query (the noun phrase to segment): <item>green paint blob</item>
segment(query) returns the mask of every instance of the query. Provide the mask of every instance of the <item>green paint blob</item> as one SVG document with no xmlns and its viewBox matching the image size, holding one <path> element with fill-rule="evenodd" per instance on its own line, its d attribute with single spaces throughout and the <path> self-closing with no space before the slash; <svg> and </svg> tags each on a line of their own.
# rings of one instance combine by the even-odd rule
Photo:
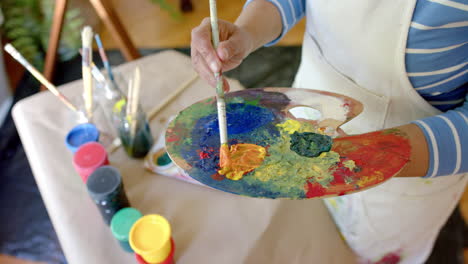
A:
<svg viewBox="0 0 468 264">
<path fill-rule="evenodd" d="M 319 156 L 322 152 L 326 152 L 330 151 L 332 144 L 332 138 L 326 135 L 323 135 L 311 132 L 306 132 L 302 133 L 294 132 L 291 136 L 290 146 L 291 150 L 302 156 L 309 157 L 315 157 Z"/>
<path fill-rule="evenodd" d="M 161 166 L 163 166 L 171 163 L 172 161 L 168 155 L 167 152 L 164 152 L 164 154 L 158 157 L 156 161 L 156 165 Z"/>
</svg>

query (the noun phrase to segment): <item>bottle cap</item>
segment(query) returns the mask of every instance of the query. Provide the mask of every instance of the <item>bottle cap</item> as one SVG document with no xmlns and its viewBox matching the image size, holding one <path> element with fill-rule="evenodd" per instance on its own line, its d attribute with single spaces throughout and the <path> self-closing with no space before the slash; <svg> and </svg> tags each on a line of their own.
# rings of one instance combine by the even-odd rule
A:
<svg viewBox="0 0 468 264">
<path fill-rule="evenodd" d="M 84 182 L 86 182 L 90 174 L 100 167 L 109 164 L 106 150 L 102 145 L 96 142 L 90 142 L 81 146 L 75 154 L 73 158 L 73 164 L 75 168 L 82 178 Z"/>
<path fill-rule="evenodd" d="M 90 123 L 86 123 L 75 126 L 68 134 L 67 134 L 65 142 L 68 149 L 74 153 L 77 151 L 80 146 L 88 142 L 97 142 L 99 139 L 99 132 L 95 125 L 94 125 Z"/>
<path fill-rule="evenodd" d="M 172 248 L 171 241 L 171 228 L 169 223 L 163 216 L 152 214 L 154 215 L 147 215 L 139 219 L 131 228 L 129 242 L 133 250 L 147 262 L 152 263 L 160 263 L 164 261 L 169 257 Z"/>
<path fill-rule="evenodd" d="M 97 200 L 106 199 L 113 196 L 121 190 L 122 185 L 122 181 L 120 172 L 115 168 L 111 166 L 102 166 L 97 169 L 91 174 L 86 182 L 87 188 L 89 193 L 92 198 Z"/>
<path fill-rule="evenodd" d="M 129 238 L 130 231 L 133 225 L 136 221 L 142 217 L 142 214 L 135 208 L 128 207 L 120 210 L 113 216 L 110 227 L 113 234 L 116 239 L 120 241 L 124 241 L 128 242 Z"/>
</svg>

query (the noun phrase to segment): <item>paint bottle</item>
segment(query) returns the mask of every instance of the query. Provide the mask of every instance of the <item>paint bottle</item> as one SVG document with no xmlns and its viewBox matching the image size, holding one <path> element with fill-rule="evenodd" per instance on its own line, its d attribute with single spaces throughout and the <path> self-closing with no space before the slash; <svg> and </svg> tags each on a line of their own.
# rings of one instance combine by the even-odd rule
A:
<svg viewBox="0 0 468 264">
<path fill-rule="evenodd" d="M 135 252 L 137 260 L 141 263 L 158 264 L 174 264 L 174 257 L 175 247 L 173 239 L 171 237 L 171 228 L 169 223 L 162 215 L 151 214 L 153 215 L 147 215 L 139 219 L 132 227 L 130 233 L 130 245 Z"/>
<path fill-rule="evenodd" d="M 104 166 L 95 170 L 89 177 L 86 183 L 88 192 L 98 208 L 105 222 L 109 225 L 113 216 L 121 209 L 126 207 L 130 207 L 128 200 L 126 196 L 120 172 L 115 168 L 111 166 Z"/>
<path fill-rule="evenodd" d="M 150 156 L 149 154 L 148 157 L 147 162 L 150 163 L 151 169 L 156 173 L 161 175 L 168 176 L 170 177 L 179 173 L 179 170 L 175 163 L 173 162 L 165 150 L 161 148 L 155 152 L 152 152 Z"/>
<path fill-rule="evenodd" d="M 73 158 L 73 164 L 76 170 L 85 184 L 89 176 L 93 172 L 98 168 L 109 164 L 107 153 L 104 147 L 100 144 L 96 142 L 88 142 L 81 146 L 75 154 Z"/>
<path fill-rule="evenodd" d="M 127 155 L 133 158 L 144 158 L 151 148 L 153 144 L 153 139 L 150 128 L 149 123 L 144 112 L 139 108 L 135 117 L 130 117 L 123 114 L 124 110 L 120 115 L 120 123 L 118 129 L 120 138 L 123 146 L 126 151 Z"/>
<path fill-rule="evenodd" d="M 84 123 L 76 126 L 71 130 L 69 132 L 66 137 L 65 142 L 68 149 L 73 153 L 77 151 L 80 146 L 88 142 L 98 142 L 100 134 L 96 126 L 90 123 Z"/>
<path fill-rule="evenodd" d="M 112 217 L 111 223 L 110 227 L 113 235 L 119 242 L 121 246 L 125 251 L 130 252 L 134 252 L 130 246 L 129 241 L 129 237 L 130 231 L 133 225 L 136 221 L 142 217 L 142 214 L 135 208 L 128 207 L 120 210 Z"/>
</svg>

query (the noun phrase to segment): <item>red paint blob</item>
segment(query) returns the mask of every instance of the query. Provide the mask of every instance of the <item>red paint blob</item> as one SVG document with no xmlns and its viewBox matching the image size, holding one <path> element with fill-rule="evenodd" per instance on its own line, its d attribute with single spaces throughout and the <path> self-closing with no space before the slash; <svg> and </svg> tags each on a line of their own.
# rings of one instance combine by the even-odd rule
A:
<svg viewBox="0 0 468 264">
<path fill-rule="evenodd" d="M 401 261 L 401 257 L 396 253 L 388 253 L 388 254 L 381 258 L 379 261 L 373 263 L 376 264 L 396 264 L 400 262 Z"/>
<path fill-rule="evenodd" d="M 206 152 L 201 151 L 200 153 L 199 151 L 199 155 L 200 159 L 205 159 L 210 158 L 210 154 Z"/>
<path fill-rule="evenodd" d="M 340 154 L 340 162 L 332 168 L 334 179 L 329 185 L 324 187 L 317 183 L 308 183 L 306 187 L 306 194 L 308 198 L 318 197 L 332 195 L 344 195 L 359 189 L 365 189 L 383 182 L 387 180 L 399 172 L 409 160 L 411 152 L 410 144 L 407 138 L 402 135 L 398 130 L 390 131 L 379 131 L 365 134 L 334 139 L 332 150 Z M 355 162 L 356 168 L 351 170 L 343 165 L 346 160 L 351 160 Z"/>
<path fill-rule="evenodd" d="M 368 187 L 384 181 L 398 173 L 409 160 L 411 149 L 409 142 L 406 138 L 398 134 L 398 132 L 379 131 L 360 135 L 335 139 L 334 145 L 332 149 L 348 159 L 354 161 L 356 166 L 361 169 L 357 172 L 353 172 L 346 168 L 341 164 L 334 174 L 335 178 L 340 175 L 348 177 L 353 180 L 352 184 L 356 184 L 361 180 L 365 180 L 363 184 L 362 188 Z"/>
<path fill-rule="evenodd" d="M 318 183 L 314 183 L 308 182 L 306 188 L 307 192 L 306 193 L 307 198 L 316 197 L 324 196 L 327 192 L 327 190 Z"/>
<path fill-rule="evenodd" d="M 166 138 L 166 141 L 169 142 L 175 142 L 180 140 L 180 137 L 179 136 L 175 134 L 172 134 Z"/>
<path fill-rule="evenodd" d="M 218 173 L 216 173 L 212 175 L 211 176 L 212 179 L 217 181 L 221 181 L 225 179 L 225 176 Z"/>
</svg>

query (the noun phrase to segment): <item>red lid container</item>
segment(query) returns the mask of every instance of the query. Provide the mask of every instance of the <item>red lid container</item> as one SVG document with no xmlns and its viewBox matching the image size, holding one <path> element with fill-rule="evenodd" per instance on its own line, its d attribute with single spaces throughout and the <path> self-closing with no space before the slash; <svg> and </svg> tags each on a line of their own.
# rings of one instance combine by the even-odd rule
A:
<svg viewBox="0 0 468 264">
<path fill-rule="evenodd" d="M 106 150 L 102 145 L 96 142 L 90 142 L 83 145 L 78 149 L 73 158 L 73 164 L 76 170 L 82 179 L 85 184 L 90 174 L 91 175 L 97 168 L 106 165 L 110 164 L 109 163 Z"/>
<path fill-rule="evenodd" d="M 173 240 L 171 237 L 171 250 L 168 257 L 162 262 L 156 264 L 175 264 L 174 259 L 175 245 Z M 141 264 L 151 264 L 147 262 L 146 262 L 141 256 L 136 253 L 135 252 L 135 257 L 138 263 Z"/>
</svg>

